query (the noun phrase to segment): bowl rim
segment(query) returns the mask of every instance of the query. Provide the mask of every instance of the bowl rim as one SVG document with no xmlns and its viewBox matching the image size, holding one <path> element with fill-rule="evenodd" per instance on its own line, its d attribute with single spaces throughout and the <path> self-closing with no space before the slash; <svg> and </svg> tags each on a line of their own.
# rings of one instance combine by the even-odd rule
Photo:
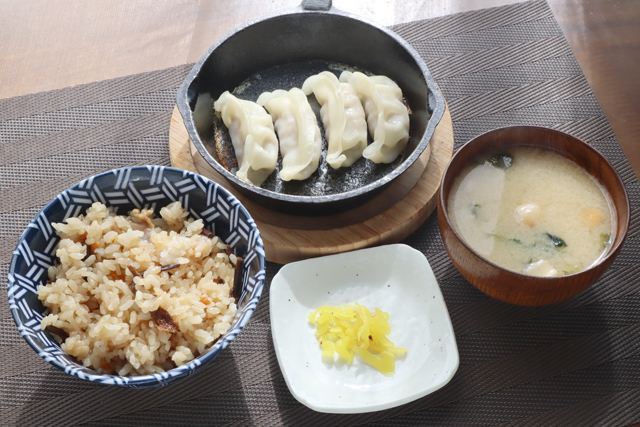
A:
<svg viewBox="0 0 640 427">
<path fill-rule="evenodd" d="M 424 61 L 413 47 L 396 33 L 386 27 L 366 18 L 331 7 L 327 10 L 307 9 L 301 6 L 248 21 L 232 30 L 215 42 L 201 57 L 188 74 L 178 89 L 176 97 L 176 103 L 191 141 L 207 163 L 231 183 L 249 192 L 265 198 L 287 203 L 296 203 L 316 205 L 343 201 L 357 198 L 374 190 L 385 186 L 412 166 L 426 149 L 435 131 L 436 127 L 442 119 L 446 107 L 444 97 Z M 188 95 L 190 86 L 198 76 L 204 64 L 215 50 L 233 36 L 255 25 L 269 20 L 296 15 L 319 15 L 317 14 L 338 16 L 359 21 L 383 33 L 392 39 L 410 55 L 424 77 L 428 90 L 427 97 L 427 106 L 429 97 L 433 94 L 435 107 L 432 112 L 424 132 L 412 153 L 399 165 L 386 175 L 364 186 L 344 192 L 327 195 L 312 196 L 294 195 L 272 191 L 244 182 L 217 162 L 204 145 L 195 127 L 193 116 L 189 103 Z"/>
<path fill-rule="evenodd" d="M 522 126 L 507 126 L 490 130 L 474 137 L 467 142 L 456 151 L 443 172 L 438 199 L 439 204 L 442 208 L 442 214 L 452 232 L 460 243 L 471 253 L 482 261 L 506 274 L 531 281 L 532 280 L 555 287 L 556 283 L 570 277 L 576 277 L 588 273 L 607 261 L 618 253 L 627 237 L 630 223 L 630 204 L 625 185 L 617 171 L 605 156 L 598 150 L 580 138 L 565 132 L 542 126 L 520 125 Z M 459 153 L 472 143 L 493 133 L 509 131 L 524 128 L 551 132 L 573 140 L 581 147 L 596 154 L 613 173 L 622 190 L 626 204 L 626 218 L 623 222 L 624 232 L 618 242 L 612 245 L 600 259 L 585 269 L 574 273 L 561 276 L 547 277 L 528 275 L 505 268 L 496 264 L 480 254 L 475 250 L 461 237 L 449 218 L 447 202 L 444 198 L 443 186 L 446 178 L 453 179 L 457 177 L 448 177 L 449 170 Z M 606 188 L 602 183 L 573 160 L 562 155 L 561 151 L 548 147 L 541 147 L 533 143 L 520 145 L 534 147 L 546 150 L 553 151 L 577 165 L 584 172 L 593 179 L 608 193 Z M 617 206 L 612 202 L 617 211 Z"/>
<path fill-rule="evenodd" d="M 8 271 L 8 284 L 7 288 L 10 312 L 21 336 L 38 355 L 55 367 L 78 378 L 109 385 L 114 385 L 138 388 L 166 385 L 173 379 L 183 378 L 192 374 L 198 367 L 206 364 L 211 361 L 234 340 L 248 322 L 256 308 L 264 287 L 264 282 L 266 274 L 266 263 L 263 249 L 256 251 L 260 269 L 254 276 L 258 278 L 255 282 L 253 295 L 247 303 L 247 308 L 244 315 L 239 308 L 236 315 L 241 315 L 237 326 L 228 330 L 216 340 L 212 344 L 203 354 L 182 365 L 161 373 L 131 376 L 123 376 L 111 374 L 100 374 L 92 368 L 83 366 L 80 362 L 76 360 L 77 367 L 71 367 L 62 364 L 54 357 L 48 355 L 48 351 L 35 344 L 18 315 L 16 299 L 11 286 L 18 258 L 20 248 L 32 229 L 38 229 L 36 221 L 53 208 L 56 201 L 78 188 L 99 178 L 109 175 L 126 175 L 126 180 L 130 179 L 130 173 L 134 171 L 148 171 L 150 179 L 162 170 L 180 174 L 184 177 L 196 177 L 224 194 L 227 200 L 237 202 L 238 207 L 257 231 L 253 245 L 259 249 L 264 247 L 258 228 L 248 211 L 237 198 L 222 186 L 214 181 L 193 172 L 172 167 L 156 165 L 139 165 L 108 170 L 92 176 L 74 184 L 61 192 L 44 206 L 29 223 L 18 240 L 12 256 Z M 52 340 L 57 350 L 73 358 L 64 351 L 56 341 Z M 87 374 L 75 368 L 92 370 L 96 374 Z M 166 194 L 162 200 L 167 200 Z"/>
</svg>

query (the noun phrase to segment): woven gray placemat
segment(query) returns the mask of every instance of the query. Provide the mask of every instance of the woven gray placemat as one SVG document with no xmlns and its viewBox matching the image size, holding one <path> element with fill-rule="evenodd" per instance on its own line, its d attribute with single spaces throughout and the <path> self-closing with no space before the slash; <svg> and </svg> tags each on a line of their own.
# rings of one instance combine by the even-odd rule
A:
<svg viewBox="0 0 640 427">
<path fill-rule="evenodd" d="M 404 242 L 425 253 L 434 269 L 453 320 L 461 358 L 459 371 L 446 387 L 422 399 L 388 411 L 353 416 L 318 414 L 299 404 L 288 392 L 273 352 L 269 322 L 269 282 L 279 267 L 270 263 L 265 291 L 251 322 L 226 351 L 200 374 L 162 389 L 132 390 L 96 385 L 64 374 L 40 359 L 18 334 L 5 297 L 0 302 L 0 424 L 55 425 L 75 424 L 116 425 L 228 424 L 247 425 L 332 423 L 338 425 L 371 424 L 394 425 L 469 425 L 490 424 L 547 425 L 629 424 L 640 421 L 640 299 L 635 284 L 640 277 L 638 234 L 639 230 L 640 186 L 545 1 L 535 1 L 395 26 L 395 30 L 409 41 L 425 59 L 448 102 L 452 115 L 456 147 L 478 134 L 497 127 L 520 124 L 551 126 L 583 138 L 607 156 L 622 175 L 633 206 L 630 235 L 614 265 L 596 285 L 569 301 L 549 307 L 526 308 L 500 303 L 479 292 L 463 279 L 445 254 L 434 215 Z M 90 175 L 117 167 L 139 164 L 169 164 L 168 130 L 175 92 L 191 65 L 0 101 L 0 284 L 5 295 L 9 262 L 18 237 L 37 212 L 60 191 Z"/>
</svg>

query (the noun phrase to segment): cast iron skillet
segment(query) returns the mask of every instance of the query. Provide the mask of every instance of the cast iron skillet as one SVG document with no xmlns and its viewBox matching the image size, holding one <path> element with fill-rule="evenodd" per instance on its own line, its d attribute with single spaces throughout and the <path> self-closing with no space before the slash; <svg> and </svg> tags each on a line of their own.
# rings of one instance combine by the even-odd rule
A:
<svg viewBox="0 0 640 427">
<path fill-rule="evenodd" d="M 395 33 L 377 24 L 331 7 L 331 0 L 304 0 L 298 8 L 247 23 L 226 35 L 210 48 L 196 64 L 178 90 L 177 104 L 191 139 L 201 155 L 214 169 L 225 177 L 234 188 L 254 202 L 278 211 L 295 214 L 318 215 L 336 213 L 358 206 L 376 195 L 410 168 L 426 148 L 445 109 L 444 99 L 425 64 L 416 51 Z M 325 164 L 326 142 L 323 135 L 323 153 L 318 171 L 307 180 L 286 183 L 279 180 L 280 161 L 275 173 L 260 187 L 245 183 L 224 167 L 215 145 L 216 137 L 224 152 L 231 146 L 224 124 L 214 126 L 213 102 L 227 89 L 241 98 L 255 101 L 261 92 L 300 87 L 306 78 L 321 71 L 328 70 L 338 74 L 345 68 L 388 76 L 399 84 L 410 110 L 410 139 L 405 154 L 389 165 L 377 165 L 363 158 L 350 167 L 333 170 Z M 310 101 L 319 118 L 319 106 L 312 95 Z"/>
</svg>

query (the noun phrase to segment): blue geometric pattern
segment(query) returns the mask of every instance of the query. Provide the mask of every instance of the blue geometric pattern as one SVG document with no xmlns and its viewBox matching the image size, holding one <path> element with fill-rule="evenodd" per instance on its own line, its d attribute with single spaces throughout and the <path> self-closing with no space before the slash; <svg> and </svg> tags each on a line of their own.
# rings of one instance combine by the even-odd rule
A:
<svg viewBox="0 0 640 427">
<path fill-rule="evenodd" d="M 82 379 L 108 384 L 137 388 L 161 386 L 192 374 L 212 360 L 238 335 L 256 308 L 265 281 L 265 257 L 263 243 L 255 223 L 247 211 L 235 197 L 213 181 L 187 171 L 161 166 L 140 166 L 113 170 L 87 179 L 64 191 L 40 211 L 23 233 L 14 251 L 8 275 L 8 293 L 10 308 L 20 333 L 31 347 L 45 360 L 63 371 Z M 130 377 L 100 374 L 78 363 L 76 359 L 66 354 L 47 331 L 41 331 L 40 324 L 46 309 L 37 297 L 37 288 L 48 279 L 47 268 L 55 263 L 55 253 L 59 239 L 51 224 L 84 213 L 96 200 L 106 204 L 122 215 L 133 209 L 146 207 L 157 209 L 179 200 L 192 217 L 203 219 L 205 226 L 233 248 L 235 254 L 245 259 L 241 295 L 237 303 L 238 311 L 230 329 L 222 336 L 202 355 L 186 364 L 164 373 Z"/>
</svg>

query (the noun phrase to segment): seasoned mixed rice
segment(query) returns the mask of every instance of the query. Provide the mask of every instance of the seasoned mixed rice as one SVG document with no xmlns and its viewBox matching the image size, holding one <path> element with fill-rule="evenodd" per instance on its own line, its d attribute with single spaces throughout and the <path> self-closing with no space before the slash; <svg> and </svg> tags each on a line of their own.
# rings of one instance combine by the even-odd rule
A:
<svg viewBox="0 0 640 427">
<path fill-rule="evenodd" d="M 236 305 L 232 294 L 235 265 L 242 262 L 227 250 L 227 245 L 203 227 L 203 221 L 190 219 L 178 201 L 160 209 L 160 218 L 154 218 L 152 210 L 132 210 L 129 216 L 116 215 L 102 203 L 93 203 L 84 216 L 74 217 L 53 225 L 61 237 L 56 254 L 60 263 L 48 269 L 49 283 L 39 287 L 38 297 L 50 311 L 40 324 L 61 336 L 63 350 L 76 358 L 83 364 L 100 372 L 122 375 L 143 375 L 165 371 L 188 362 L 198 356 L 229 328 L 236 313 Z"/>
</svg>

